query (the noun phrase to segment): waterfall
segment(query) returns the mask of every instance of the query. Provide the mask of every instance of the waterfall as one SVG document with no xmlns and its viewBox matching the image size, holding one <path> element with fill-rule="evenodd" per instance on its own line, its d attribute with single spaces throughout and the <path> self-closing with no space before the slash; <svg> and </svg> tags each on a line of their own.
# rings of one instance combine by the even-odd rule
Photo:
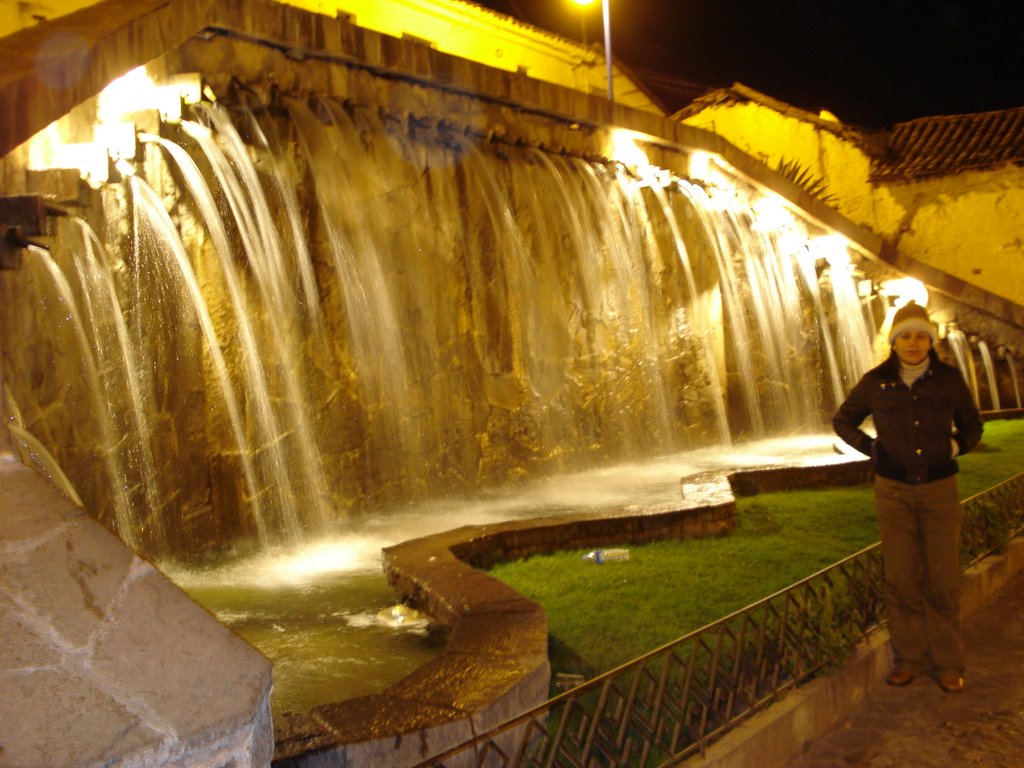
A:
<svg viewBox="0 0 1024 768">
<path fill-rule="evenodd" d="M 946 340 L 952 350 L 958 366 L 972 394 L 976 406 L 980 408 L 979 391 L 975 363 L 965 334 L 958 329 L 950 327 L 947 332 Z"/>
<path fill-rule="evenodd" d="M 213 365 L 216 384 L 221 396 L 235 441 L 238 458 L 248 491 L 247 503 L 251 506 L 254 521 L 260 539 L 266 541 L 268 534 L 268 522 L 263 515 L 262 489 L 257 478 L 253 453 L 248 440 L 239 401 L 233 385 L 213 321 L 196 277 L 173 222 L 153 189 L 143 180 L 133 175 L 129 181 L 135 205 L 135 224 L 138 252 L 136 261 L 140 266 L 144 261 L 143 247 L 148 244 L 154 252 L 169 258 L 173 273 L 180 278 L 179 286 L 183 294 L 184 303 L 192 310 L 206 344 L 205 349 Z"/>
<path fill-rule="evenodd" d="M 1022 398 L 1019 377 L 1018 379 L 1017 361 L 1011 352 L 1008 349 L 1005 354 L 1007 363 L 1010 373 L 1016 400 L 1016 408 L 1022 409 Z"/>
<path fill-rule="evenodd" d="M 875 332 L 873 325 L 868 319 L 869 315 L 858 293 L 853 271 L 848 263 L 832 263 L 829 270 L 829 282 L 830 292 L 834 302 L 836 325 L 836 347 L 841 353 L 841 377 L 847 389 L 853 386 L 872 365 L 873 356 L 871 342 Z"/>
<path fill-rule="evenodd" d="M 447 123 L 407 120 L 325 98 L 283 98 L 284 110 L 197 104 L 192 119 L 140 138 L 145 149 L 130 180 L 104 188 L 106 223 L 93 234 L 63 235 L 66 249 L 84 252 L 74 261 L 83 321 L 109 329 L 77 344 L 84 361 L 91 343 L 99 362 L 81 385 L 125 404 L 93 438 L 98 452 L 116 462 L 103 483 L 123 490 L 116 517 L 123 536 L 149 554 L 183 556 L 254 541 L 263 549 L 343 529 L 359 517 L 411 503 L 697 448 L 822 427 L 836 397 L 862 373 L 868 330 L 848 269 L 815 270 L 806 229 L 783 235 L 755 226 L 749 197 L 681 178 L 654 179 L 623 165 L 456 130 Z M 31 375 L 11 382 L 19 401 L 32 400 Z M 31 407 L 34 423 L 57 416 L 43 401 Z M 94 504 L 98 492 L 87 482 L 82 500 Z"/>
<path fill-rule="evenodd" d="M 100 458 L 108 476 L 114 508 L 113 523 L 120 536 L 131 546 L 135 543 L 136 529 L 133 525 L 126 495 L 122 491 L 127 484 L 120 447 L 120 441 L 113 416 L 116 405 L 106 399 L 105 394 L 109 391 L 103 384 L 92 345 L 87 333 L 87 328 L 69 282 L 61 268 L 46 252 L 33 247 L 28 249 L 28 268 L 42 270 L 48 277 L 57 294 L 56 298 L 62 317 L 54 318 L 59 326 L 67 321 L 76 344 L 87 384 L 86 391 L 91 400 L 91 417 L 96 423 L 101 439 L 102 452 Z"/>
<path fill-rule="evenodd" d="M 158 478 L 152 449 L 153 429 L 149 412 L 146 406 L 136 352 L 131 343 L 116 286 L 116 281 L 109 254 L 93 229 L 82 219 L 75 219 L 74 223 L 82 239 L 82 248 L 73 248 L 74 266 L 80 288 L 79 295 L 87 310 L 94 348 L 99 359 L 103 360 L 103 391 L 107 393 L 108 410 L 114 413 L 122 411 L 116 404 L 126 402 L 128 421 L 119 432 L 127 435 L 124 440 L 129 468 L 144 492 L 143 514 L 139 513 L 140 504 L 129 501 L 120 503 L 136 508 L 131 514 L 133 528 L 146 527 L 158 529 L 162 526 L 160 511 L 162 504 Z M 103 333 L 106 322 L 113 329 L 113 333 Z M 126 487 L 125 494 L 131 497 L 130 491 Z"/>
<path fill-rule="evenodd" d="M 1001 405 L 997 378 L 995 372 L 994 363 L 989 349 L 987 343 L 983 340 L 978 340 L 978 347 L 982 360 L 988 385 L 991 404 L 993 410 L 997 411 L 1001 410 Z"/>
<path fill-rule="evenodd" d="M 253 393 L 253 406 L 264 435 L 275 493 L 284 518 L 283 528 L 292 534 L 310 528 L 323 530 L 326 526 L 327 485 L 305 411 L 301 377 L 301 357 L 295 341 L 300 320 L 292 315 L 298 305 L 294 282 L 286 277 L 274 226 L 248 156 L 236 146 L 233 150 L 234 163 L 230 162 L 208 130 L 186 121 L 183 125 L 185 132 L 199 144 L 234 215 L 233 221 L 250 263 L 262 265 L 254 270 L 259 296 L 265 304 L 264 312 L 251 311 L 235 261 L 235 254 L 212 192 L 194 161 L 182 147 L 164 139 L 152 139 L 168 154 L 182 174 L 214 246 L 234 313 L 234 322 L 240 337 L 247 386 Z M 261 316 L 276 318 L 267 326 L 272 348 L 281 359 L 280 377 L 284 391 L 283 411 L 289 426 L 285 431 L 273 406 L 265 367 L 252 319 Z M 293 487 L 293 479 L 304 479 L 312 503 L 301 516 L 297 508 L 302 497 Z M 296 443 L 297 461 L 289 462 L 285 443 L 289 436 Z M 245 168 L 246 186 L 241 185 L 232 168 Z M 210 108 L 206 114 L 218 116 L 213 122 L 220 124 L 226 120 L 222 112 Z M 270 243 L 271 253 L 260 247 L 259 242 Z M 259 231 L 254 231 L 254 219 L 260 220 Z M 258 217 L 250 215 L 252 210 L 261 211 Z M 232 144 L 241 142 L 236 133 Z M 303 277 L 302 294 L 307 291 Z"/>
</svg>

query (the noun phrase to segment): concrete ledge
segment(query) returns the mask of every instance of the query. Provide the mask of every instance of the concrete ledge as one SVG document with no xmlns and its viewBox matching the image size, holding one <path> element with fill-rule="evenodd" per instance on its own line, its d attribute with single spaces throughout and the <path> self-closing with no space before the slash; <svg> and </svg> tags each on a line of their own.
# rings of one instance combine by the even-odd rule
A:
<svg viewBox="0 0 1024 768">
<path fill-rule="evenodd" d="M 4 639 L 0 647 L 0 764 L 24 766 L 95 766 L 119 764 L 137 766 L 263 766 L 272 758 L 273 732 L 270 713 L 271 666 L 268 660 L 241 640 L 87 514 L 64 499 L 35 472 L 6 456 L 0 458 L 0 634 Z"/>
<path fill-rule="evenodd" d="M 879 630 L 871 635 L 858 651 L 837 671 L 815 680 L 788 695 L 712 745 L 705 755 L 692 758 L 683 764 L 695 768 L 781 768 L 841 720 L 850 715 L 869 693 L 882 686 L 891 666 L 892 654 L 887 631 Z M 964 574 L 960 615 L 965 619 L 1024 568 L 1024 537 L 1012 541 L 1004 554 L 989 557 Z"/>
</svg>

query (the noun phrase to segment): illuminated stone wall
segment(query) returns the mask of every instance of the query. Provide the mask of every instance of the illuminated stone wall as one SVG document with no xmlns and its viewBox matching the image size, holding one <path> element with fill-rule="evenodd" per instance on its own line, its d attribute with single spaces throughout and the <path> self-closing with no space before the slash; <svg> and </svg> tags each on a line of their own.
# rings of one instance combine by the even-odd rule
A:
<svg viewBox="0 0 1024 768">
<path fill-rule="evenodd" d="M 286 0 L 286 4 L 318 14 L 349 16 L 355 25 L 391 36 L 419 42 L 425 46 L 503 71 L 524 73 L 531 78 L 588 93 L 603 95 L 607 93 L 607 71 L 602 49 L 559 36 L 474 4 L 451 0 Z M 52 19 L 93 4 L 95 0 L 0 0 L 0 37 L 44 19 Z M 640 85 L 618 67 L 613 67 L 613 83 L 616 102 L 660 115 L 663 110 Z"/>
</svg>

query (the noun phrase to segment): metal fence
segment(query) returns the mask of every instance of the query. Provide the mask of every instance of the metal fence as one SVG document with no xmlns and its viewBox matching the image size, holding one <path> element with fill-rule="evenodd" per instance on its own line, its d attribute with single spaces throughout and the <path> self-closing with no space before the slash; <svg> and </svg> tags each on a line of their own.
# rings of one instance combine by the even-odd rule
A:
<svg viewBox="0 0 1024 768">
<path fill-rule="evenodd" d="M 883 586 L 880 548 L 877 543 L 781 591 L 566 692 L 496 728 L 419 764 L 419 768 L 452 768 L 456 766 L 603 768 L 610 766 L 669 766 L 703 751 L 713 741 L 827 666 L 842 661 L 865 635 L 881 623 Z M 999 549 L 1024 528 L 1024 473 L 964 501 L 962 560 L 966 566 Z"/>
</svg>

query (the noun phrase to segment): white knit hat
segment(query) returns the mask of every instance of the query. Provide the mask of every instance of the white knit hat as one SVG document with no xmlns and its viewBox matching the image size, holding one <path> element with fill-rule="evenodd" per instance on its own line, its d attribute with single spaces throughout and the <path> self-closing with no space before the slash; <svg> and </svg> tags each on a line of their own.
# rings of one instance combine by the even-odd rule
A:
<svg viewBox="0 0 1024 768">
<path fill-rule="evenodd" d="M 911 330 L 919 330 L 929 334 L 933 347 L 937 342 L 937 328 L 931 321 L 925 309 L 919 305 L 911 301 L 897 311 L 893 319 L 892 328 L 888 338 L 891 346 L 897 337 L 903 332 Z"/>
</svg>

